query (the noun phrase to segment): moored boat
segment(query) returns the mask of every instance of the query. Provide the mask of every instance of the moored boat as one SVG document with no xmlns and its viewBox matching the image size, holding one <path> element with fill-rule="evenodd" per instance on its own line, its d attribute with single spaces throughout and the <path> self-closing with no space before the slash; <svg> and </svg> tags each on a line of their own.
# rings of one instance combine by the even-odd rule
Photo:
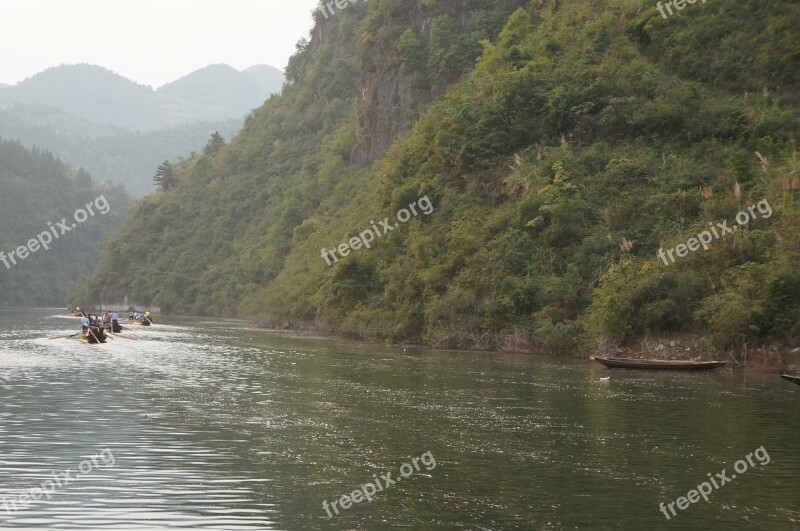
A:
<svg viewBox="0 0 800 531">
<path fill-rule="evenodd" d="M 728 363 L 725 361 L 717 361 L 669 360 L 647 359 L 638 359 L 594 356 L 591 359 L 611 368 L 645 369 L 670 370 L 708 370 L 718 368 Z"/>
<path fill-rule="evenodd" d="M 780 376 L 786 380 L 790 382 L 792 382 L 798 385 L 800 385 L 800 376 L 784 374 Z"/>
</svg>

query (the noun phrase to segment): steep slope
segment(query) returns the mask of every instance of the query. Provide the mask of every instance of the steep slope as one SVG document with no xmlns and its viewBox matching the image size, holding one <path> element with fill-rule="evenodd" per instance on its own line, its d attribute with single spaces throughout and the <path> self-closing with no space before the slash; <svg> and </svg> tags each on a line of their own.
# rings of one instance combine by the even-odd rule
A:
<svg viewBox="0 0 800 531">
<path fill-rule="evenodd" d="M 67 285 L 92 269 L 99 257 L 105 238 L 120 225 L 132 201 L 121 189 L 103 185 L 93 185 L 91 177 L 84 171 L 74 172 L 45 152 L 27 150 L 18 143 L 0 140 L 0 239 L 0 305 L 63 305 Z M 87 209 L 88 203 L 92 204 L 93 217 Z M 75 217 L 79 209 L 85 212 Z M 62 219 L 66 221 L 61 228 Z"/>
<path fill-rule="evenodd" d="M 797 341 L 800 337 L 800 219 L 795 144 L 799 130 L 796 36 L 786 25 L 800 14 L 792 1 L 698 4 L 671 20 L 627 0 L 531 3 L 522 11 L 501 3 L 475 2 L 467 24 L 458 24 L 457 2 L 428 3 L 409 0 L 357 4 L 316 25 L 310 43 L 301 42 L 287 69 L 287 89 L 249 117 L 241 135 L 217 154 L 199 156 L 181 166 L 179 187 L 140 203 L 133 214 L 140 231 L 124 229 L 115 237 L 91 283 L 74 290 L 85 296 L 128 294 L 174 311 L 221 314 L 258 313 L 277 323 L 310 322 L 357 337 L 475 348 L 573 347 L 581 340 L 627 341 L 647 334 L 705 331 L 720 348 L 738 342 Z M 659 262 L 658 249 L 669 249 L 746 209 L 762 213 L 735 233 L 668 266 Z M 382 236 L 329 266 L 319 249 L 333 249 L 373 226 Z M 396 213 L 424 197 L 434 210 L 391 228 Z M 470 70 L 483 30 L 490 36 L 474 69 L 451 89 L 437 86 Z M 497 41 L 491 29 L 504 10 L 507 22 Z M 144 265 L 156 275 L 137 277 L 130 264 Z M 395 143 L 378 163 L 363 167 L 383 152 L 389 140 Z M 403 89 L 410 77 L 418 95 Z"/>
</svg>

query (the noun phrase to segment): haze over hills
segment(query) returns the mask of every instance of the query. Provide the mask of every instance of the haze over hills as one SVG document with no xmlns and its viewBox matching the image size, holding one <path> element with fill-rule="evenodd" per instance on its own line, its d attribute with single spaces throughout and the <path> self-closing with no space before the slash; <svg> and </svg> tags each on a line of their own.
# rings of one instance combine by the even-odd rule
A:
<svg viewBox="0 0 800 531">
<path fill-rule="evenodd" d="M 173 160 L 187 156 L 204 146 L 207 139 L 217 130 L 228 140 L 238 132 L 247 113 L 262 104 L 273 93 L 280 92 L 284 74 L 273 66 L 257 65 L 240 72 L 227 65 L 213 65 L 191 73 L 156 90 L 136 83 L 101 67 L 83 64 L 53 67 L 13 86 L 0 86 L 0 136 L 19 140 L 28 147 L 35 145 L 47 149 L 72 166 L 86 168 L 98 179 L 124 185 L 134 195 L 141 196 L 153 191 L 152 177 L 158 164 L 166 159 Z"/>
<path fill-rule="evenodd" d="M 181 125 L 197 121 L 222 120 L 239 117 L 248 111 L 260 106 L 272 94 L 281 90 L 277 80 L 268 86 L 256 81 L 251 76 L 226 65 L 214 65 L 189 74 L 163 87 L 157 91 L 148 86 L 141 85 L 102 67 L 86 64 L 57 66 L 46 70 L 0 92 L 0 107 L 8 107 L 16 103 L 48 105 L 58 107 L 85 120 L 102 124 L 111 124 L 134 130 L 152 130 Z"/>
<path fill-rule="evenodd" d="M 280 70 L 274 67 L 267 65 L 255 65 L 241 71 L 260 87 L 270 93 L 280 93 L 284 80 L 284 73 Z"/>
<path fill-rule="evenodd" d="M 261 83 L 261 78 L 240 72 L 225 64 L 216 64 L 196 71 L 158 89 L 157 95 L 163 97 L 164 101 L 180 101 L 198 114 L 203 113 L 206 119 L 224 119 L 241 115 L 260 105 L 270 94 L 281 91 L 282 79 L 273 79 L 271 83 Z"/>
<path fill-rule="evenodd" d="M 62 305 L 67 284 L 87 272 L 99 258 L 105 240 L 124 220 L 133 201 L 123 189 L 96 182 L 85 171 L 73 169 L 63 164 L 49 153 L 38 149 L 28 150 L 18 143 L 0 139 L 0 210 L 3 214 L 0 223 L 0 255 L 4 260 L 0 262 L 0 305 Z M 66 232 L 60 231 L 60 235 L 39 242 L 50 245 L 35 248 L 29 243 L 30 239 L 47 232 L 48 226 L 62 218 L 73 222 L 76 210 L 100 197 L 95 214 Z M 12 260 L 13 252 L 26 243 L 31 253 L 24 257 L 17 251 L 16 258 Z"/>
<path fill-rule="evenodd" d="M 243 118 L 212 122 L 199 122 L 158 130 L 143 132 L 126 130 L 116 126 L 96 124 L 66 113 L 57 108 L 37 105 L 16 105 L 6 110 L 0 110 L 0 137 L 19 139 L 27 146 L 43 146 L 61 160 L 75 167 L 84 167 L 99 179 L 125 185 L 131 194 L 138 197 L 154 191 L 152 178 L 158 165 L 163 161 L 187 157 L 204 146 L 211 133 L 218 131 L 228 140 L 241 129 Z"/>
</svg>

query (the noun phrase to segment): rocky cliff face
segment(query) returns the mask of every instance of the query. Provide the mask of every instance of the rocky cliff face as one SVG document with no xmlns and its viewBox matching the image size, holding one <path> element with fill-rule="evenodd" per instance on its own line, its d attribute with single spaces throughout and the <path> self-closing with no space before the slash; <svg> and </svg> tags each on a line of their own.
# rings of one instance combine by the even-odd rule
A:
<svg viewBox="0 0 800 531">
<path fill-rule="evenodd" d="M 403 0 L 400 8 L 379 7 L 384 13 L 370 12 L 366 24 L 369 29 L 369 18 L 380 19 L 384 23 L 390 18 L 407 20 L 407 26 L 398 28 L 391 37 L 391 42 L 370 41 L 362 42 L 357 111 L 358 125 L 356 142 L 350 158 L 354 164 L 366 165 L 382 157 L 389 145 L 417 119 L 427 106 L 442 96 L 446 90 L 467 68 L 459 69 L 455 75 L 443 75 L 430 64 L 431 54 L 443 51 L 458 55 L 459 63 L 470 68 L 481 51 L 480 38 L 494 40 L 512 11 L 527 4 L 525 0 L 498 0 L 492 3 L 463 0 L 445 0 L 432 5 L 425 0 Z M 411 71 L 403 62 L 398 51 L 397 41 L 404 30 L 410 30 L 421 44 L 422 66 Z M 451 28 L 453 39 L 440 37 L 450 49 L 442 50 L 441 42 L 432 46 L 433 31 L 443 32 Z M 437 20 L 452 21 L 452 28 L 443 23 L 444 29 L 435 28 Z"/>
</svg>

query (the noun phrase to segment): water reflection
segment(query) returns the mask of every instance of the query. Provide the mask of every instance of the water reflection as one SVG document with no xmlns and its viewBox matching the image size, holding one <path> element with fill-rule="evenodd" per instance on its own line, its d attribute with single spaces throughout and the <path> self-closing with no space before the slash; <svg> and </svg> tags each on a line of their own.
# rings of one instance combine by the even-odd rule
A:
<svg viewBox="0 0 800 531">
<path fill-rule="evenodd" d="M 45 337 L 73 332 L 77 322 L 40 311 L 0 316 L 0 475 L 0 496 L 38 485 L 50 472 L 65 470 L 105 446 L 114 451 L 116 466 L 102 469 L 24 512 L 0 516 L 11 527 L 69 527 L 83 529 L 189 527 L 223 529 L 381 529 L 390 527 L 494 529 L 518 527 L 542 529 L 749 528 L 792 529 L 800 523 L 800 422 L 796 387 L 771 377 L 595 370 L 580 360 L 390 348 L 270 334 L 230 322 L 178 320 L 136 330 L 105 345 L 92 347 Z M 676 499 L 703 480 L 764 444 L 772 460 L 667 522 L 657 504 Z M 332 500 L 428 451 L 437 457 L 437 469 L 414 476 L 329 520 L 321 502 Z"/>
</svg>

